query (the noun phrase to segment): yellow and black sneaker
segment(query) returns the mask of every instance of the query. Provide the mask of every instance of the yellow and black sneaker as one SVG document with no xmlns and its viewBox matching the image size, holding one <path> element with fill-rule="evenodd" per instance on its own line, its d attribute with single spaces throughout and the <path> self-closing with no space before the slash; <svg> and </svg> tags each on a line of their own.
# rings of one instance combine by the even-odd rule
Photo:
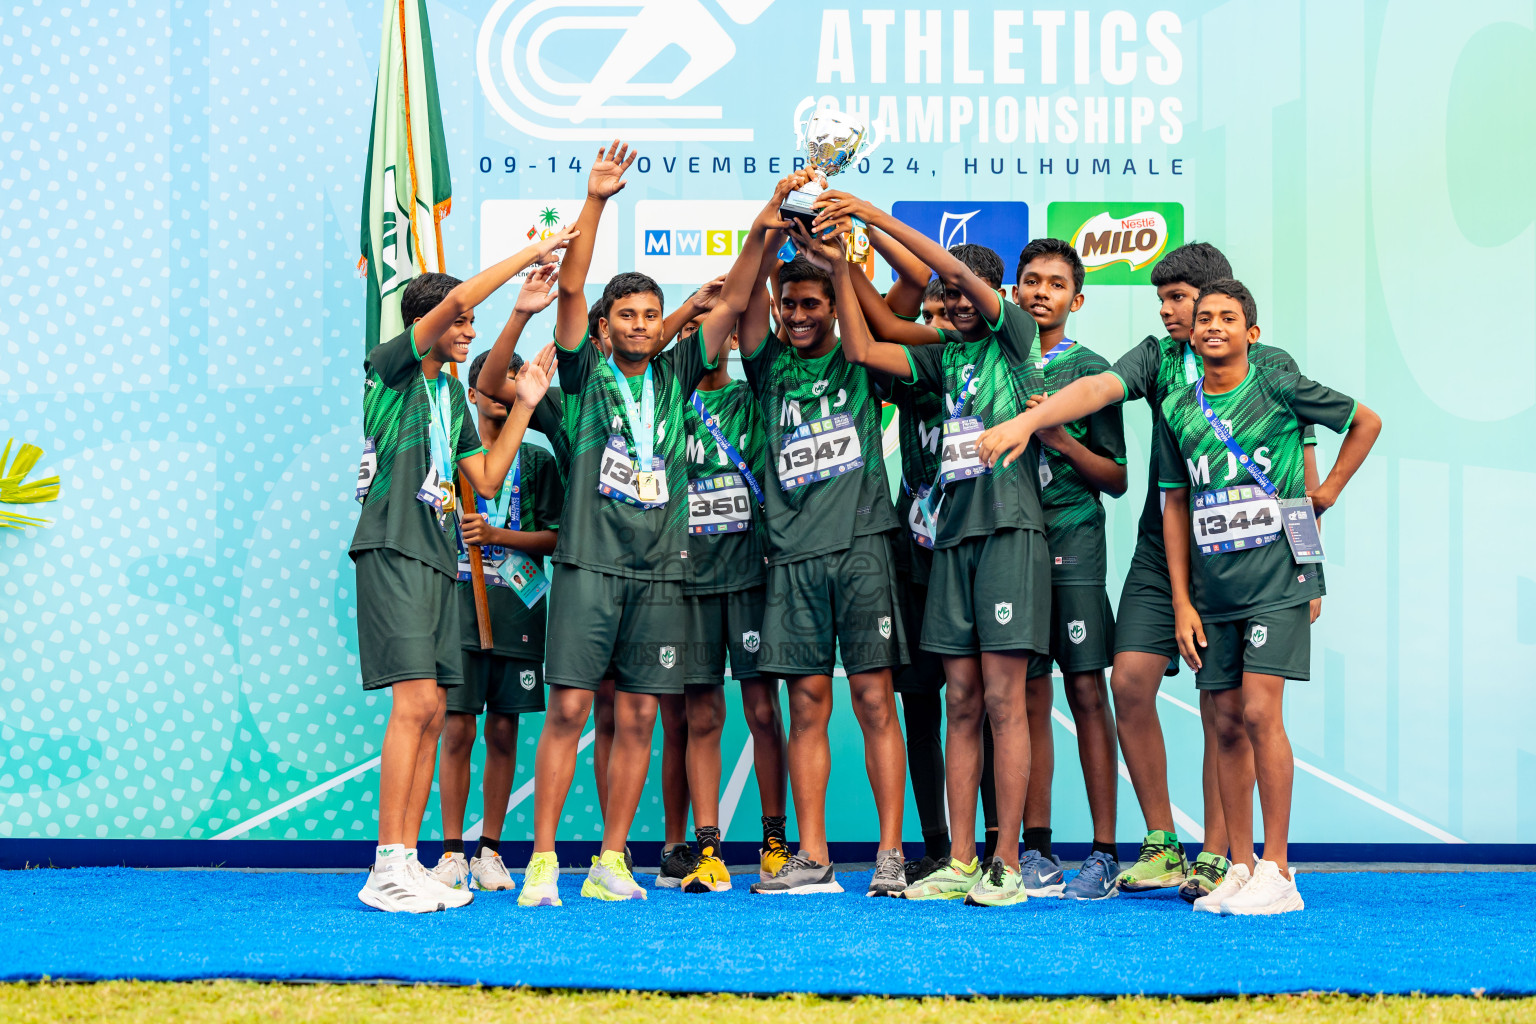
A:
<svg viewBox="0 0 1536 1024">
<path fill-rule="evenodd" d="M 784 838 L 771 834 L 766 838 L 764 848 L 760 849 L 760 881 L 766 881 L 775 876 L 791 858 L 791 852 Z"/>
<path fill-rule="evenodd" d="M 693 870 L 683 881 L 682 887 L 685 892 L 692 893 L 721 892 L 731 890 L 731 880 L 729 872 L 722 859 L 718 856 L 715 843 L 707 842 L 702 845 L 698 861 Z"/>
</svg>

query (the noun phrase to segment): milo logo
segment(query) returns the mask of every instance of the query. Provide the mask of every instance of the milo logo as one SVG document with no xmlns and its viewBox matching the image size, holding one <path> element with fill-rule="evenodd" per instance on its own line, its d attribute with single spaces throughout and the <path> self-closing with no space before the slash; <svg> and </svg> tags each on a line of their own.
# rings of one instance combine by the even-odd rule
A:
<svg viewBox="0 0 1536 1024">
<path fill-rule="evenodd" d="M 1087 274 L 1086 284 L 1149 284 L 1152 266 L 1165 254 L 1183 243 L 1183 210 L 1179 203 L 1096 203 L 1064 202 L 1050 204 L 1048 211 L 1048 228 L 1050 236 L 1070 241 L 1081 257 Z"/>
</svg>

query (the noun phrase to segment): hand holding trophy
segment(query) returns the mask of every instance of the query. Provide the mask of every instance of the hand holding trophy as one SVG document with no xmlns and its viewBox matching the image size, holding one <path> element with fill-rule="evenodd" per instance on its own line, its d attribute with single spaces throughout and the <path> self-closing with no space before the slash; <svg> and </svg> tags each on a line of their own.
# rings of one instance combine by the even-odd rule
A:
<svg viewBox="0 0 1536 1024">
<path fill-rule="evenodd" d="M 797 126 L 797 135 L 801 137 L 807 156 L 807 165 L 818 172 L 812 180 L 791 191 L 780 207 L 782 216 L 802 221 L 809 232 L 817 213 L 816 200 L 828 187 L 827 179 L 873 153 L 879 144 L 870 141 L 869 128 L 856 116 L 835 111 L 818 111 Z M 862 225 L 856 221 L 850 225 L 845 238 L 845 257 L 849 263 L 862 264 L 870 259 L 870 243 Z"/>
</svg>

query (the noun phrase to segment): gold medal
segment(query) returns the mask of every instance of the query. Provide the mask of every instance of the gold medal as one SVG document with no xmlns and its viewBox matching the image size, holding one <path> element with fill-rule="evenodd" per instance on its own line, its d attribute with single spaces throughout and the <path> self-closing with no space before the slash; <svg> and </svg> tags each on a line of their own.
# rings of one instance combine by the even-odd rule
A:
<svg viewBox="0 0 1536 1024">
<path fill-rule="evenodd" d="M 441 510 L 445 513 L 455 510 L 455 489 L 453 483 L 444 481 L 440 488 L 442 500 Z"/>
<path fill-rule="evenodd" d="M 645 471 L 635 473 L 635 482 L 636 492 L 641 501 L 652 502 L 658 500 L 660 492 L 659 482 L 655 473 L 651 471 Z"/>
</svg>

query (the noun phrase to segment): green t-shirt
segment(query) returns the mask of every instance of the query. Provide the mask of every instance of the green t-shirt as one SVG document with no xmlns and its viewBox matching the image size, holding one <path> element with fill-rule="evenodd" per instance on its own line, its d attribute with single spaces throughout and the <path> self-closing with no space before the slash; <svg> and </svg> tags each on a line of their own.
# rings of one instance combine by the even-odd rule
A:
<svg viewBox="0 0 1536 1024">
<path fill-rule="evenodd" d="M 1166 574 L 1166 558 L 1162 537 L 1162 509 L 1158 491 L 1159 469 L 1156 440 L 1163 417 L 1162 404 L 1171 392 L 1191 383 L 1202 374 L 1202 359 L 1185 343 L 1177 342 L 1166 336 L 1160 339 L 1149 336 L 1123 356 L 1109 369 L 1121 382 L 1125 392 L 1123 402 L 1145 397 L 1151 413 L 1152 426 L 1147 491 L 1139 526 L 1134 560 L 1146 562 Z M 1259 342 L 1249 347 L 1250 364 L 1300 372 L 1294 359 L 1284 350 Z M 1313 443 L 1313 428 L 1308 424 L 1304 434 L 1305 443 Z"/>
<path fill-rule="evenodd" d="M 1045 481 L 1042 493 L 1052 565 L 1052 585 L 1104 585 L 1106 581 L 1105 515 L 1099 491 L 1086 482 L 1066 457 L 1044 446 L 1045 467 L 1040 474 Z M 1126 462 L 1122 407 L 1114 404 L 1064 427 L 1068 433 L 1092 452 L 1122 465 Z M 1081 377 L 1096 375 L 1109 369 L 1106 359 L 1078 342 L 1043 366 L 1046 394 L 1054 394 Z"/>
<path fill-rule="evenodd" d="M 650 510 L 602 494 L 598 486 L 611 434 L 621 437 L 633 465 L 637 455 L 618 381 L 600 351 L 585 336 L 573 352 L 557 347 L 565 435 L 571 451 L 561 529 L 553 561 L 597 572 L 638 579 L 683 581 L 686 573 L 687 531 L 687 477 L 684 415 L 690 395 L 708 370 L 701 341 L 678 344 L 652 358 L 655 428 L 654 455 L 664 461 L 668 504 Z M 638 406 L 642 394 L 643 374 L 623 380 Z"/>
<path fill-rule="evenodd" d="M 457 576 L 455 525 L 451 514 L 442 524 L 432 507 L 416 498 L 431 469 L 431 408 L 427 387 L 437 386 L 439 399 L 450 402 L 451 431 L 448 440 L 454 462 L 484 451 L 470 415 L 464 385 L 444 372 L 431 383 L 423 375 L 412 326 L 390 341 L 379 344 L 365 357 L 364 434 L 374 444 L 376 469 L 364 501 L 349 553 L 354 556 L 366 550 L 389 549 L 422 562 L 450 576 Z"/>
<path fill-rule="evenodd" d="M 737 592 L 764 584 L 766 578 L 764 516 L 748 486 L 745 497 L 752 521 L 745 531 L 717 533 L 689 533 L 689 573 L 684 592 L 699 595 Z M 723 388 L 713 391 L 696 391 L 717 421 L 722 434 L 737 450 L 766 494 L 766 442 L 760 409 L 750 387 L 744 381 L 732 380 Z M 701 481 L 724 474 L 740 475 L 691 404 L 684 414 L 688 432 L 686 453 L 689 481 Z M 710 500 L 703 492 L 689 502 Z"/>
<path fill-rule="evenodd" d="M 1302 425 L 1318 423 L 1342 434 L 1353 421 L 1356 401 L 1290 370 L 1252 364 L 1242 383 L 1232 391 L 1206 397 L 1214 413 L 1226 423 L 1236 441 L 1273 483 L 1278 498 L 1299 498 L 1305 496 Z M 1252 549 L 1201 554 L 1199 538 L 1191 538 L 1191 601 L 1208 621 L 1231 621 L 1278 608 L 1291 607 L 1324 595 L 1318 565 L 1297 566 L 1282 533 L 1275 541 Z M 1200 409 L 1194 384 L 1178 388 L 1164 400 L 1157 442 L 1161 489 L 1189 488 L 1192 512 L 1199 493 L 1250 485 L 1257 496 L 1263 494 L 1253 478 L 1216 435 Z"/>
<path fill-rule="evenodd" d="M 908 569 L 912 584 L 927 586 L 931 567 L 931 552 L 913 538 L 910 526 L 913 502 L 921 488 L 931 484 L 939 474 L 942 422 L 946 417 L 944 400 L 937 395 L 908 386 L 896 385 L 889 389 L 889 396 L 897 411 L 896 422 L 903 479 L 896 496 L 896 514 L 902 526 L 902 540 L 893 546 L 899 569 Z"/>
<path fill-rule="evenodd" d="M 768 452 L 768 479 L 763 482 L 766 498 L 769 565 L 786 564 L 848 549 L 855 538 L 890 531 L 897 526 L 884 464 L 881 426 L 882 404 L 875 392 L 869 371 L 847 362 L 840 344 L 818 359 L 805 359 L 792 347 L 770 333 L 744 362 L 746 377 L 761 405 Z M 834 464 L 837 459 L 862 458 L 861 466 L 786 490 L 781 482 L 796 479 L 797 452 L 808 452 L 818 466 Z M 784 443 L 812 424 L 834 427 L 836 443 L 825 450 L 798 444 L 786 452 Z M 792 463 L 787 473 L 784 467 L 786 458 Z M 850 439 L 859 447 L 855 455 Z"/>
<path fill-rule="evenodd" d="M 984 429 L 1001 424 L 1022 412 L 1028 395 L 1043 392 L 1035 321 L 1016 304 L 1002 299 L 999 321 L 986 338 L 968 343 L 955 333 L 943 330 L 944 344 L 907 347 L 913 388 L 942 398 L 951 416 L 968 373 L 974 368 L 971 396 L 961 415 L 980 418 Z M 1026 453 L 1009 466 L 997 465 L 988 473 L 950 483 L 938 512 L 935 536 L 935 549 L 951 548 L 965 539 L 1011 528 L 1045 531 L 1037 468 L 1039 443 L 1032 439 Z"/>
<path fill-rule="evenodd" d="M 538 663 L 544 657 L 547 595 L 529 608 L 510 587 L 501 585 L 497 570 L 487 564 L 485 572 L 494 654 Z M 521 502 L 520 531 L 527 532 L 557 530 L 564 500 L 564 490 L 553 456 L 543 448 L 525 443 L 520 448 L 518 458 L 518 485 Z M 468 576 L 468 561 L 466 553 L 460 557 L 459 582 L 461 645 L 464 650 L 481 651 L 472 589 Z M 514 471 L 509 472 L 498 500 L 513 486 Z M 510 528 L 510 506 L 506 516 L 491 526 L 504 529 Z M 482 499 L 481 507 L 491 505 Z"/>
</svg>

